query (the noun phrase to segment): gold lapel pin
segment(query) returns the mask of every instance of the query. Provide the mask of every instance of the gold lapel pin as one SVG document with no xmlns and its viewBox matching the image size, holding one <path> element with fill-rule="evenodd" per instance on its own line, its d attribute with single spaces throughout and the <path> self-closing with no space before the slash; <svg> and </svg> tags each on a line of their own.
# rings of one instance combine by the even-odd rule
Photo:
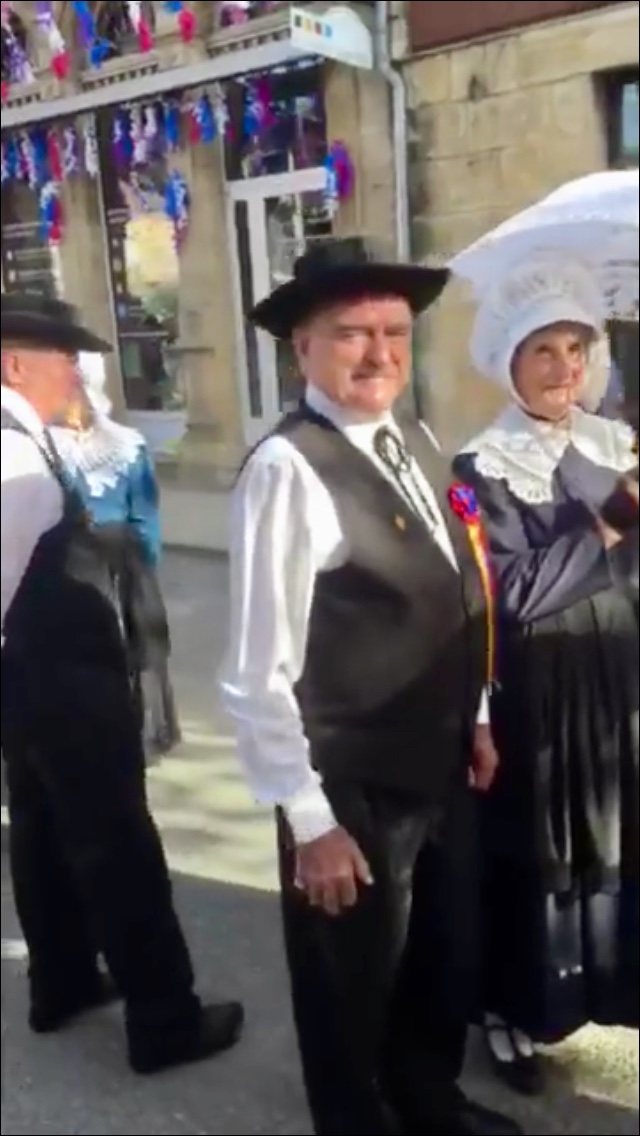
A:
<svg viewBox="0 0 640 1136">
<path fill-rule="evenodd" d="M 395 526 L 398 530 L 402 532 L 406 531 L 407 525 L 406 519 L 400 514 L 396 514 L 394 521 Z"/>
</svg>

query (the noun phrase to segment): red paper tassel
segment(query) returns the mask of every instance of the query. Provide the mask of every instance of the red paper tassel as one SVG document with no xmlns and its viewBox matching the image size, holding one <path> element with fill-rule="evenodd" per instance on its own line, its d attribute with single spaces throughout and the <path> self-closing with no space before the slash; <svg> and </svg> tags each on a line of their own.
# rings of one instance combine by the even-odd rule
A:
<svg viewBox="0 0 640 1136">
<path fill-rule="evenodd" d="M 48 132 L 48 153 L 51 176 L 52 181 L 59 183 L 63 180 L 63 166 L 59 141 L 57 134 L 53 128 Z"/>
<path fill-rule="evenodd" d="M 202 139 L 201 125 L 194 110 L 189 113 L 189 140 L 192 145 L 196 145 L 200 143 Z"/>
<path fill-rule="evenodd" d="M 147 21 L 143 19 L 140 24 L 139 33 L 139 44 L 141 52 L 146 53 L 150 52 L 154 46 L 154 41 L 152 29 Z"/>
<path fill-rule="evenodd" d="M 63 235 L 63 215 L 62 206 L 58 198 L 54 203 L 53 216 L 49 232 L 49 239 L 52 244 L 57 245 L 61 243 Z"/>
<path fill-rule="evenodd" d="M 187 8 L 183 8 L 180 13 L 179 18 L 179 25 L 181 37 L 185 43 L 192 42 L 196 34 L 196 18 L 194 12 Z"/>
<path fill-rule="evenodd" d="M 68 52 L 64 51 L 55 56 L 52 61 L 52 70 L 57 79 L 64 80 L 68 78 L 70 70 L 70 57 Z"/>
</svg>

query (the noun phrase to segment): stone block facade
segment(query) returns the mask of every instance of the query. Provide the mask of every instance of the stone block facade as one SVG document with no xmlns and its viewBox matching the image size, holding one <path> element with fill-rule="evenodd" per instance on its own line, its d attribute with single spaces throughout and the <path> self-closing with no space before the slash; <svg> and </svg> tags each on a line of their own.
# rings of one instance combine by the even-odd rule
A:
<svg viewBox="0 0 640 1136">
<path fill-rule="evenodd" d="M 411 129 L 411 202 L 414 257 L 443 260 L 516 211 L 570 179 L 607 166 L 607 125 L 597 77 L 605 73 L 638 65 L 638 3 L 605 6 L 568 19 L 557 20 L 406 59 L 402 66 L 408 89 Z M 500 400 L 495 391 L 474 375 L 468 359 L 467 344 L 473 309 L 461 286 L 455 284 L 420 328 L 418 366 L 423 399 L 445 448 L 452 449 L 470 437 L 495 412 Z"/>
</svg>

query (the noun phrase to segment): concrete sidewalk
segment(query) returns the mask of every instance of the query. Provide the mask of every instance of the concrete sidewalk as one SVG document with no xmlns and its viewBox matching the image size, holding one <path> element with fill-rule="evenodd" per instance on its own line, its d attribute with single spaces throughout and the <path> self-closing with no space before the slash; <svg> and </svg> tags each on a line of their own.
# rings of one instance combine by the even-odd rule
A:
<svg viewBox="0 0 640 1136">
<path fill-rule="evenodd" d="M 165 583 L 175 637 L 174 668 L 185 732 L 183 751 L 152 773 L 153 800 L 175 871 L 177 895 L 193 947 L 202 990 L 241 997 L 248 1007 L 249 1025 L 243 1045 L 225 1059 L 147 1082 L 134 1079 L 125 1068 L 118 1012 L 106 1011 L 56 1039 L 32 1039 L 25 1026 L 24 954 L 9 893 L 5 848 L 2 855 L 2 1136 L 60 1136 L 64 1133 L 104 1136 L 182 1136 L 188 1134 L 248 1136 L 309 1133 L 290 1020 L 274 886 L 274 849 L 270 816 L 254 808 L 247 795 L 215 697 L 214 674 L 223 644 L 227 607 L 226 567 L 224 561 L 169 553 L 165 562 Z M 521 1116 L 529 1133 L 638 1134 L 638 1035 L 588 1031 L 557 1056 L 558 1080 L 547 1101 L 525 1105 L 499 1094 L 478 1051 L 470 1055 L 469 1086 L 474 1093 Z"/>
</svg>

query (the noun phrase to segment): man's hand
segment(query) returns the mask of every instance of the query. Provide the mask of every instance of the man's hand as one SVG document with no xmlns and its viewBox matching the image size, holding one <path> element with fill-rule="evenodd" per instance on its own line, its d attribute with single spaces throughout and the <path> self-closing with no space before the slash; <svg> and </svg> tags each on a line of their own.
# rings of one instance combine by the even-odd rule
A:
<svg viewBox="0 0 640 1136">
<path fill-rule="evenodd" d="M 497 774 L 500 762 L 490 726 L 478 724 L 475 732 L 472 763 L 470 774 L 472 787 L 480 792 L 487 793 L 492 787 Z"/>
<path fill-rule="evenodd" d="M 319 839 L 297 847 L 296 884 L 306 895 L 311 905 L 334 917 L 357 904 L 361 886 L 372 886 L 373 880 L 370 868 L 357 844 L 343 828 L 337 827 Z"/>
<path fill-rule="evenodd" d="M 622 534 L 601 518 L 596 518 L 596 525 L 606 551 L 610 551 L 618 546 L 622 542 L 623 538 Z"/>
</svg>

